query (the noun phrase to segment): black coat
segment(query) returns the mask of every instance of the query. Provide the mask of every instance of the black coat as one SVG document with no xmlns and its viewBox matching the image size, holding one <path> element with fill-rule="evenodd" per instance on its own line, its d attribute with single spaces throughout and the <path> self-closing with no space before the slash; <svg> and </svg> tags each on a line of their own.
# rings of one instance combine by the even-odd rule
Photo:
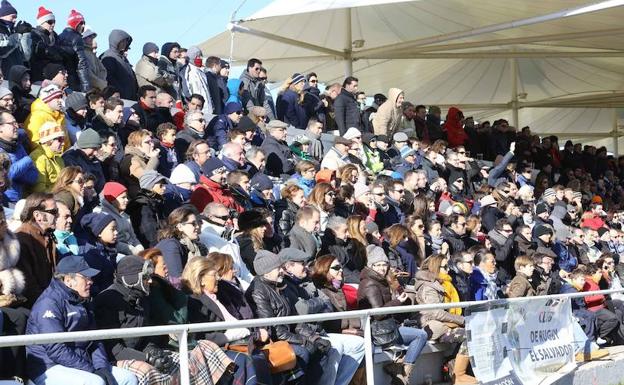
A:
<svg viewBox="0 0 624 385">
<path fill-rule="evenodd" d="M 262 150 L 264 150 L 267 156 L 265 170 L 268 175 L 275 177 L 280 177 L 285 174 L 292 175 L 295 171 L 295 164 L 292 152 L 285 141 L 277 141 L 274 137 L 267 135 L 261 146 Z"/>
<path fill-rule="evenodd" d="M 58 37 L 58 44 L 64 53 L 64 65 L 68 73 L 68 81 L 69 87 L 75 91 L 80 91 L 85 92 L 91 90 L 88 74 L 88 60 L 85 53 L 85 47 L 82 35 L 70 27 L 66 27 Z"/>
<path fill-rule="evenodd" d="M 188 300 L 188 314 L 190 323 L 221 322 L 225 320 L 217 304 L 208 297 L 204 295 L 191 295 Z M 216 332 L 200 332 L 195 334 L 194 338 L 198 340 L 205 339 L 215 343 L 219 346 L 225 346 L 228 342 L 228 340 L 224 333 L 215 331 Z"/>
<path fill-rule="evenodd" d="M 249 319 L 253 319 L 254 317 L 253 310 L 245 298 L 244 291 L 239 284 L 221 279 L 218 282 L 217 298 L 233 317 L 240 320 Z"/>
<path fill-rule="evenodd" d="M 126 57 L 120 50 L 123 41 L 132 41 L 132 38 L 126 32 L 119 30 L 113 30 L 109 36 L 109 49 L 99 57 L 107 71 L 107 81 L 109 86 L 112 86 L 119 90 L 122 99 L 137 100 L 138 94 L 138 86 L 136 77 L 132 66 L 128 61 Z"/>
<path fill-rule="evenodd" d="M 207 71 L 205 72 L 208 85 L 208 90 L 212 101 L 213 109 L 213 115 L 220 115 L 224 113 L 224 99 L 223 90 L 219 86 L 219 75 L 214 73 L 211 71 Z"/>
<path fill-rule="evenodd" d="M 149 302 L 143 292 L 139 288 L 129 289 L 119 282 L 115 282 L 105 290 L 95 297 L 95 310 L 97 326 L 102 329 L 135 328 L 149 325 L 148 315 L 149 311 Z M 132 359 L 144 361 L 146 359 L 143 350 L 152 343 L 162 348 L 167 346 L 167 338 L 160 336 L 142 337 L 118 339 L 110 339 L 103 341 L 110 356 L 117 360 L 127 360 Z"/>
<path fill-rule="evenodd" d="M 473 291 L 471 285 L 471 279 L 470 275 L 459 269 L 454 266 L 450 272 L 452 279 L 453 286 L 456 288 L 461 302 L 467 301 L 471 301 L 475 300 Z"/>
<path fill-rule="evenodd" d="M 136 198 L 132 199 L 128 205 L 127 211 L 130 216 L 132 224 L 136 232 L 137 237 L 143 246 L 146 248 L 155 246 L 157 242 L 157 234 L 163 224 L 166 220 L 162 208 L 163 202 L 163 198 L 159 195 L 147 190 L 141 189 L 137 194 Z"/>
<path fill-rule="evenodd" d="M 40 26 L 38 26 L 31 31 L 31 47 L 32 47 L 30 60 L 31 76 L 31 81 L 34 82 L 44 80 L 43 71 L 46 65 L 52 63 L 64 65 L 64 55 L 59 43 L 59 37 L 53 30 L 51 33 L 45 30 Z"/>
<path fill-rule="evenodd" d="M 335 114 L 335 121 L 340 134 L 343 136 L 350 127 L 361 128 L 361 118 L 360 111 L 358 104 L 354 95 L 342 88 L 340 93 L 334 101 L 333 106 Z"/>
<path fill-rule="evenodd" d="M 365 267 L 361 273 L 361 279 L 359 284 L 357 293 L 358 309 L 373 309 L 383 307 L 401 306 L 403 304 L 399 301 L 393 298 L 391 289 L 387 279 L 368 267 Z M 375 316 L 375 320 L 381 320 L 391 316 Z"/>
<path fill-rule="evenodd" d="M 360 273 L 365 266 L 365 261 L 357 258 L 353 245 L 348 241 L 344 241 L 340 239 L 336 239 L 332 229 L 326 229 L 322 239 L 322 246 L 320 255 L 330 254 L 336 257 L 343 267 L 344 283 L 358 283 L 360 279 Z"/>
<path fill-rule="evenodd" d="M 206 131 L 202 134 L 191 129 L 187 127 L 177 133 L 174 145 L 178 159 L 178 162 L 181 163 L 186 160 L 186 152 L 191 143 L 196 140 L 206 140 Z"/>
<path fill-rule="evenodd" d="M 453 231 L 446 227 L 442 227 L 442 236 L 445 241 L 449 244 L 450 253 L 453 254 L 460 251 L 464 251 L 466 248 L 465 244 L 462 238 Z"/>
</svg>

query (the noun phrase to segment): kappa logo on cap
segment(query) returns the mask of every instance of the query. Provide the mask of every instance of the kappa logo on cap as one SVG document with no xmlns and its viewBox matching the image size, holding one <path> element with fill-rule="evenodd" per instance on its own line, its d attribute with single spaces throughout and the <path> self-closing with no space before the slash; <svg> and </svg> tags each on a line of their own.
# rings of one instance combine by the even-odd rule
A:
<svg viewBox="0 0 624 385">
<path fill-rule="evenodd" d="M 224 166 L 217 168 L 212 171 L 212 175 L 223 173 L 225 173 L 227 170 L 228 169 Z"/>
</svg>

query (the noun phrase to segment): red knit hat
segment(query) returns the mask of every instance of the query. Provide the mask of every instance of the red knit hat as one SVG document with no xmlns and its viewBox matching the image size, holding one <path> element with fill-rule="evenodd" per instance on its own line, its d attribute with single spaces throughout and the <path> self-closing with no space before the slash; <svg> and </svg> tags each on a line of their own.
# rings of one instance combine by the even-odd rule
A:
<svg viewBox="0 0 624 385">
<path fill-rule="evenodd" d="M 37 18 L 37 22 L 40 26 L 46 22 L 50 21 L 55 20 L 55 17 L 53 13 L 49 10 L 42 6 L 40 6 L 38 10 Z"/>
<path fill-rule="evenodd" d="M 113 201 L 123 193 L 127 191 L 127 188 L 123 185 L 117 182 L 107 182 L 104 186 L 102 192 L 103 197 L 109 202 Z"/>
<path fill-rule="evenodd" d="M 85 20 L 82 14 L 77 11 L 72 9 L 68 18 L 68 26 L 75 30 L 80 23 L 85 22 Z"/>
</svg>

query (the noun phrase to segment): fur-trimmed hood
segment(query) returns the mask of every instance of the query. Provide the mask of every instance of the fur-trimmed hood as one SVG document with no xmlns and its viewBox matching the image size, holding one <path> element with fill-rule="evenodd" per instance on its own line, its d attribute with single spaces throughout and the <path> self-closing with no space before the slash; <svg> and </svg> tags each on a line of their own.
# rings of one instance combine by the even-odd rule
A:
<svg viewBox="0 0 624 385">
<path fill-rule="evenodd" d="M 6 295 L 9 294 L 21 294 L 25 285 L 25 279 L 23 273 L 15 267 L 19 259 L 20 253 L 20 247 L 19 242 L 11 232 L 7 230 L 3 240 L 0 243 L 0 294 Z"/>
</svg>

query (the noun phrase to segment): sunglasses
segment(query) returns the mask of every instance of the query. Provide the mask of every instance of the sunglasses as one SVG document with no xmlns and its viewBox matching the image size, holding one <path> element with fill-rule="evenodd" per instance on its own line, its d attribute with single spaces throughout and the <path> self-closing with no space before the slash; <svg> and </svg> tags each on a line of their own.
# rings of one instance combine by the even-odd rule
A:
<svg viewBox="0 0 624 385">
<path fill-rule="evenodd" d="M 329 269 L 336 271 L 342 271 L 343 269 L 344 268 L 340 265 L 334 265 L 329 267 L 331 268 Z"/>
<path fill-rule="evenodd" d="M 267 80 L 267 77 L 259 77 L 258 79 L 261 81 L 263 81 Z"/>
<path fill-rule="evenodd" d="M 54 216 L 57 216 L 58 214 L 58 209 L 56 208 L 52 208 L 54 209 L 38 209 L 38 211 L 43 212 L 50 214 Z"/>
<path fill-rule="evenodd" d="M 84 185 L 85 181 L 85 180 L 81 178 L 79 179 L 73 181 L 73 182 L 78 184 L 80 185 Z"/>
<path fill-rule="evenodd" d="M 214 217 L 220 219 L 224 221 L 226 221 L 232 217 L 228 214 L 223 216 L 212 215 L 212 217 Z"/>
</svg>

